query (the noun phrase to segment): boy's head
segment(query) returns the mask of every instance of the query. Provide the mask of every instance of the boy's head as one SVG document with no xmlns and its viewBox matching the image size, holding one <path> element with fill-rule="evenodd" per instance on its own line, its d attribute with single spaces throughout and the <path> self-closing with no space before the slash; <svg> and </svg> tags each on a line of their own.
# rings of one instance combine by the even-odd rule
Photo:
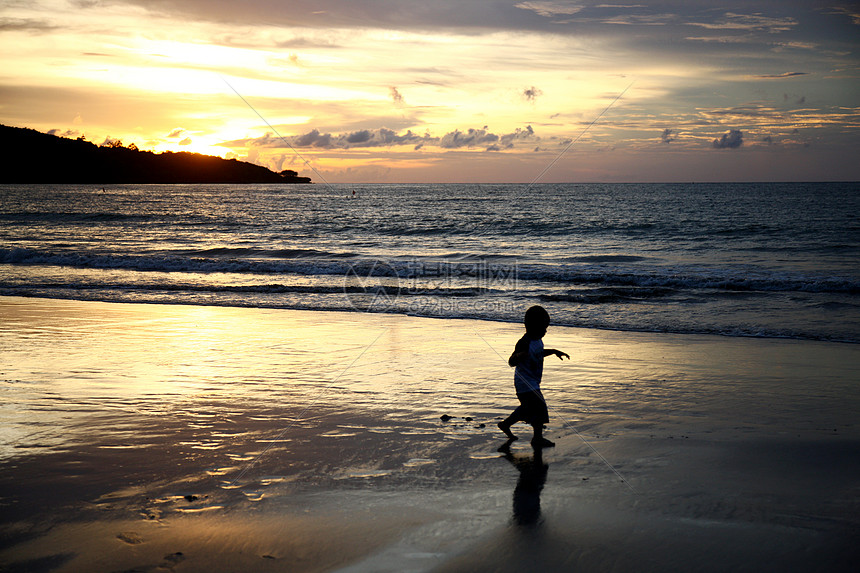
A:
<svg viewBox="0 0 860 573">
<path fill-rule="evenodd" d="M 524 323 L 527 333 L 538 337 L 539 338 L 545 334 L 550 322 L 550 318 L 548 313 L 543 307 L 535 305 L 531 307 L 525 312 Z"/>
</svg>

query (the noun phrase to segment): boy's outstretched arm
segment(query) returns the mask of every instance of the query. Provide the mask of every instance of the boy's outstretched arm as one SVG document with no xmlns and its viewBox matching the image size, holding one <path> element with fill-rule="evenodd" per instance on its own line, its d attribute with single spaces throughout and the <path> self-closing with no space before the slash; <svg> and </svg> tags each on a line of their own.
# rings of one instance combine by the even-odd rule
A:
<svg viewBox="0 0 860 573">
<path fill-rule="evenodd" d="M 562 351 L 555 349 L 544 349 L 543 354 L 544 357 L 551 355 L 556 355 L 561 360 L 564 358 L 570 359 L 570 356 L 566 353 Z"/>
</svg>

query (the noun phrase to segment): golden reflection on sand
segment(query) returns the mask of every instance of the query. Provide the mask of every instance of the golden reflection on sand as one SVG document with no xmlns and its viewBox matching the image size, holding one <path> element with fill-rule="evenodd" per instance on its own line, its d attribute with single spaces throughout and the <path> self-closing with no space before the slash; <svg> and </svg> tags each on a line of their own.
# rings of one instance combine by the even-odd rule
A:
<svg viewBox="0 0 860 573">
<path fill-rule="evenodd" d="M 11 542 L 0 551 L 0 563 L 52 564 L 57 571 L 190 569 L 283 570 L 387 570 L 405 563 L 418 570 L 465 571 L 482 562 L 506 570 L 525 564 L 518 551 L 539 542 L 546 550 L 539 562 L 551 567 L 578 562 L 587 570 L 644 563 L 646 571 L 698 564 L 702 554 L 724 559 L 721 543 L 746 564 L 838 563 L 856 526 L 857 419 L 859 346 L 823 343 L 607 332 L 551 327 L 545 340 L 571 354 L 571 362 L 546 361 L 543 388 L 551 410 L 547 434 L 558 444 L 536 461 L 526 438 L 513 443 L 509 461 L 495 423 L 515 405 L 511 372 L 504 359 L 521 333 L 520 325 L 381 315 L 0 298 L 0 338 L 3 346 L 0 445 L 0 496 L 5 501 L 0 533 Z M 585 438 L 640 494 L 632 493 L 580 439 Z M 537 515 L 540 528 L 511 529 L 518 506 L 527 520 Z M 743 543 L 754 538 L 761 557 Z M 784 553 L 783 538 L 798 550 Z"/>
</svg>

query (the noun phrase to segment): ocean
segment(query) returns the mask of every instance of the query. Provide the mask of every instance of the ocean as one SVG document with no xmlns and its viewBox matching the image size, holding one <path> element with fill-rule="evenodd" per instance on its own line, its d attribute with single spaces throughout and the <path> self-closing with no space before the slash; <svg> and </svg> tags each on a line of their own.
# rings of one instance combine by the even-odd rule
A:
<svg viewBox="0 0 860 573">
<path fill-rule="evenodd" d="M 539 303 L 549 310 L 554 324 L 599 329 L 860 342 L 860 183 L 722 183 L 716 184 L 510 184 L 223 185 L 0 186 L 0 295 L 88 300 L 409 314 L 417 316 L 519 322 L 526 307 Z"/>
</svg>

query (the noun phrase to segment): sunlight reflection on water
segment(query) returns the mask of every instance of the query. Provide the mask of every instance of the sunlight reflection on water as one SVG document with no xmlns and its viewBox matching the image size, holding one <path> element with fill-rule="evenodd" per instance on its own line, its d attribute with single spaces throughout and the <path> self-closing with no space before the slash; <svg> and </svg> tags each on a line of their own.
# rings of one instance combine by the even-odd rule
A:
<svg viewBox="0 0 860 573">
<path fill-rule="evenodd" d="M 855 386 L 860 346 L 791 341 L 622 333 L 551 327 L 544 342 L 571 354 L 571 362 L 546 359 L 543 388 L 551 409 L 547 434 L 558 443 L 542 459 L 550 468 L 542 500 L 543 529 L 526 532 L 512 524 L 520 480 L 498 447 L 502 437 L 494 423 L 516 405 L 507 357 L 522 332 L 521 325 L 343 313 L 94 303 L 0 298 L 0 333 L 3 343 L 0 460 L 10 471 L 0 474 L 6 520 L 40 520 L 51 525 L 51 544 L 81 546 L 97 530 L 102 547 L 182 539 L 182 552 L 215 562 L 224 555 L 278 556 L 294 545 L 303 556 L 336 540 L 340 545 L 328 551 L 340 559 L 428 556 L 411 562 L 436 562 L 468 546 L 481 562 L 533 534 L 546 535 L 548 563 L 565 559 L 593 526 L 627 541 L 631 522 L 647 555 L 656 541 L 669 548 L 694 540 L 697 548 L 714 546 L 711 537 L 696 537 L 719 526 L 734 543 L 751 524 L 765 542 L 780 538 L 786 524 L 805 542 L 805 530 L 842 544 L 845 532 L 831 524 L 850 523 L 852 506 L 830 492 L 851 478 L 859 398 Z M 529 460 L 529 427 L 514 427 L 523 438 L 511 447 L 511 460 Z M 583 445 L 584 438 L 644 495 L 627 491 L 607 465 Z M 379 555 L 365 545 L 368 533 L 388 543 Z M 631 560 L 639 546 L 624 541 L 623 550 Z M 352 542 L 342 545 L 344 528 L 358 532 Z M 97 524 L 66 524 L 91 517 Z M 291 533 L 270 540 L 271 531 Z"/>
<path fill-rule="evenodd" d="M 50 302 L 51 316 L 38 303 L 5 301 L 2 306 L 4 343 L 2 457 L 49 451 L 76 443 L 93 443 L 111 447 L 130 447 L 130 440 L 140 443 L 135 421 L 142 415 L 156 424 L 165 417 L 201 434 L 181 445 L 200 451 L 217 451 L 227 444 L 259 438 L 240 423 L 307 430 L 319 426 L 320 414 L 358 409 L 387 420 L 387 424 L 357 428 L 361 432 L 424 431 L 413 424 L 417 415 L 429 427 L 444 413 L 475 418 L 475 423 L 452 422 L 443 429 L 449 438 L 469 437 L 497 416 L 505 415 L 515 401 L 506 357 L 521 332 L 520 326 L 494 323 L 453 322 L 374 315 L 368 322 L 365 315 L 184 306 L 135 305 L 62 301 Z M 771 354 L 792 341 L 760 341 L 752 352 L 742 338 L 721 341 L 725 354 L 711 355 L 712 338 L 616 334 L 554 327 L 546 339 L 573 355 L 571 363 L 547 359 L 544 382 L 555 425 L 593 432 L 661 431 L 681 423 L 712 431 L 737 423 L 737 413 L 754 407 L 754 423 L 815 425 L 809 415 L 796 417 L 812 407 L 821 415 L 839 416 L 840 364 L 831 373 L 817 372 L 799 354 L 795 364 L 774 364 Z M 818 395 L 806 395 L 807 380 L 814 375 L 820 383 Z M 323 436 L 354 436 L 355 431 L 345 428 Z M 740 360 L 732 356 L 732 347 L 745 348 Z M 820 343 L 819 353 L 831 347 Z"/>
</svg>

